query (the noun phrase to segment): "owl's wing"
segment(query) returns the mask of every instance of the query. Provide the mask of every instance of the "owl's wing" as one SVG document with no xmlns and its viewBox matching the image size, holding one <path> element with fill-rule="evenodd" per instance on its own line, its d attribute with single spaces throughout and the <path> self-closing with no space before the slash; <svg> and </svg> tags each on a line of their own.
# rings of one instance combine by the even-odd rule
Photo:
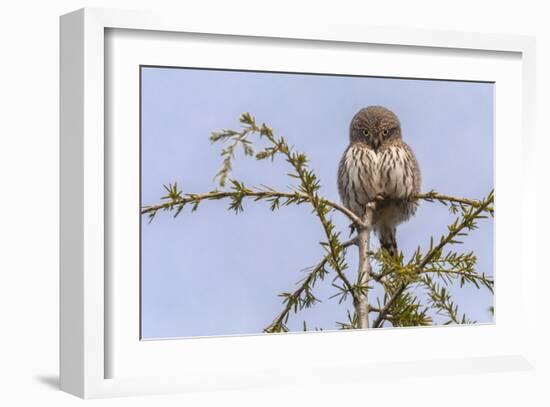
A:
<svg viewBox="0 0 550 407">
<path fill-rule="evenodd" d="M 351 146 L 348 146 L 344 152 L 339 162 L 337 174 L 337 183 L 338 191 L 340 198 L 342 202 L 345 207 L 349 208 L 349 199 L 347 196 L 345 186 L 349 180 L 349 175 L 346 170 L 346 162 L 345 164 L 347 154 Z"/>
<path fill-rule="evenodd" d="M 411 147 L 403 141 L 403 147 L 405 150 L 409 159 L 409 168 L 411 169 L 413 176 L 413 194 L 419 194 L 421 187 L 421 173 L 418 161 Z"/>
</svg>

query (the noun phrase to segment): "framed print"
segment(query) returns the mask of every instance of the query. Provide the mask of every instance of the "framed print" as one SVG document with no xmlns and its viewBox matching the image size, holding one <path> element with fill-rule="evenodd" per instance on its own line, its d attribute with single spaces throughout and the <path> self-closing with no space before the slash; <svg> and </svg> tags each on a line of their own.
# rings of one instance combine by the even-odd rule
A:
<svg viewBox="0 0 550 407">
<path fill-rule="evenodd" d="M 523 312 L 537 301 L 526 289 L 534 280 L 535 212 L 527 194 L 536 182 L 529 158 L 534 148 L 534 41 L 529 37 L 373 28 L 366 26 L 296 27 L 211 25 L 144 13 L 84 9 L 61 17 L 61 385 L 64 390 L 85 398 L 307 383 L 387 377 L 484 372 L 533 368 L 534 314 Z"/>
</svg>

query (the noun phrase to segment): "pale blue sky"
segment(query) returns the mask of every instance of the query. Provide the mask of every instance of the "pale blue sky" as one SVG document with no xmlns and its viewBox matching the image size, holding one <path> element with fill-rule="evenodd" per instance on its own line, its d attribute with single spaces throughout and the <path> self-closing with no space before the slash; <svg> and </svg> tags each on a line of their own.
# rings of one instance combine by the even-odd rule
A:
<svg viewBox="0 0 550 407">
<path fill-rule="evenodd" d="M 336 172 L 339 159 L 347 145 L 349 120 L 360 108 L 370 105 L 383 105 L 395 112 L 401 120 L 404 138 L 416 153 L 422 171 L 424 192 L 433 189 L 445 193 L 472 198 L 482 198 L 493 188 L 493 84 L 440 81 L 158 68 L 142 67 L 142 204 L 157 203 L 164 192 L 162 185 L 176 181 L 183 192 L 204 192 L 216 188 L 214 177 L 220 166 L 220 145 L 210 145 L 210 131 L 237 127 L 240 114 L 248 110 L 261 122 L 265 122 L 297 149 L 306 152 L 322 183 L 321 195 L 337 201 Z M 144 217 L 142 227 L 142 337 L 151 338 L 259 333 L 281 309 L 280 291 L 292 291 L 303 274 L 300 270 L 316 263 L 323 255 L 318 243 L 324 238 L 320 225 L 307 206 L 284 208 L 272 214 L 265 202 L 246 202 L 244 213 L 237 215 L 227 210 L 227 202 L 216 201 L 203 203 L 197 212 L 184 211 L 175 219 L 167 213 L 159 213 L 150 225 Z M 440 236 L 454 217 L 441 204 L 422 202 L 416 217 L 398 228 L 398 246 L 407 256 L 419 245 L 426 246 L 431 235 Z M 310 328 L 336 329 L 335 321 L 346 321 L 346 308 L 328 297 L 336 292 L 328 279 L 315 285 L 316 294 L 324 302 L 289 318 L 289 328 L 301 331 L 304 318 Z M 258 162 L 238 154 L 233 177 L 250 186 L 263 184 L 284 189 L 292 182 L 286 177 L 287 165 L 282 159 L 271 162 Z M 493 275 L 493 221 L 486 219 L 461 247 L 465 251 L 474 250 L 478 257 L 478 271 Z M 487 289 L 465 288 L 453 290 L 460 309 L 479 322 L 490 322 L 492 318 L 487 311 L 493 300 Z M 334 222 L 346 234 L 348 221 L 334 214 Z M 354 248 L 349 255 L 350 269 L 356 268 Z"/>
</svg>

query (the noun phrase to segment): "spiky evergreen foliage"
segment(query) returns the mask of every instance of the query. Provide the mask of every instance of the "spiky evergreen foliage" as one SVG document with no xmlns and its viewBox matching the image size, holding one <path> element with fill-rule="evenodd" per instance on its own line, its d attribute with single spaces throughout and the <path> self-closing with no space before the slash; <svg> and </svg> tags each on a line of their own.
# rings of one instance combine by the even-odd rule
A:
<svg viewBox="0 0 550 407">
<path fill-rule="evenodd" d="M 402 252 L 393 257 L 383 250 L 367 253 L 369 265 L 373 266 L 369 274 L 361 276 L 355 282 L 350 279 L 346 257 L 348 247 L 358 244 L 358 236 L 344 242 L 328 214 L 338 211 L 349 219 L 355 232 L 371 226 L 343 206 L 320 195 L 321 183 L 314 171 L 309 168 L 307 155 L 293 149 L 283 137 L 276 137 L 270 127 L 265 124 L 258 125 L 251 114 L 245 113 L 240 117 L 241 131 L 227 130 L 211 133 L 210 140 L 214 143 L 222 143 L 222 166 L 216 175 L 220 188 L 206 193 L 182 193 L 176 183 L 163 186 L 167 192 L 162 203 L 143 207 L 141 212 L 152 221 L 159 211 L 170 211 L 176 217 L 188 206 L 194 213 L 203 201 L 229 200 L 229 209 L 237 213 L 244 212 L 244 200 L 265 201 L 272 211 L 291 205 L 310 205 L 313 213 L 319 221 L 325 237 L 320 243 L 325 254 L 318 264 L 304 270 L 306 274 L 297 284 L 294 290 L 278 294 L 282 299 L 282 311 L 265 327 L 264 332 L 288 332 L 287 322 L 291 314 L 312 306 L 321 301 L 314 293 L 315 285 L 333 272 L 332 285 L 335 290 L 334 296 L 341 304 L 350 297 L 355 309 L 347 311 L 347 322 L 335 322 L 340 329 L 354 329 L 360 327 L 358 315 L 360 304 L 366 300 L 373 284 L 380 284 L 384 294 L 373 303 L 368 303 L 367 310 L 374 329 L 384 326 L 422 326 L 435 324 L 432 314 L 445 316 L 444 324 L 463 324 L 474 323 L 459 308 L 452 298 L 450 286 L 456 284 L 460 287 L 471 285 L 493 291 L 494 282 L 492 277 L 475 271 L 476 257 L 474 252 L 464 253 L 453 250 L 472 231 L 476 229 L 479 221 L 493 216 L 494 195 L 492 191 L 483 199 L 475 200 L 440 194 L 435 191 L 419 194 L 412 198 L 416 201 L 436 202 L 447 206 L 456 217 L 454 222 L 446 227 L 446 232 L 437 239 L 430 236 L 426 251 L 420 247 L 407 259 Z M 271 160 L 281 155 L 290 167 L 289 176 L 295 184 L 286 191 L 278 191 L 267 186 L 247 187 L 243 182 L 230 178 L 236 151 L 239 147 L 248 156 L 260 161 Z M 254 148 L 263 140 L 258 151 Z M 308 330 L 304 320 L 303 329 Z M 373 204 L 384 198 L 379 197 Z"/>
</svg>

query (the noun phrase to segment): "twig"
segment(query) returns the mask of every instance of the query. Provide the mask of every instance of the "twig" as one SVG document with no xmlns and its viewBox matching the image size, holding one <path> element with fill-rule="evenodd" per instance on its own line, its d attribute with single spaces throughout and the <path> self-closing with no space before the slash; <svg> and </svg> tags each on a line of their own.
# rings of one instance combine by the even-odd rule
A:
<svg viewBox="0 0 550 407">
<path fill-rule="evenodd" d="M 295 305 L 302 294 L 311 284 L 317 277 L 321 270 L 323 270 L 330 258 L 330 254 L 327 254 L 312 270 L 301 282 L 300 286 L 291 294 L 285 298 L 285 307 L 278 315 L 269 326 L 264 329 L 264 332 L 279 332 L 286 321 L 290 312 Z M 356 244 L 356 237 L 341 244 L 344 249 L 352 245 Z"/>
<path fill-rule="evenodd" d="M 463 277 L 478 280 L 485 284 L 486 281 L 490 286 L 494 282 L 492 277 L 487 275 L 483 275 L 473 272 L 465 272 L 457 270 L 452 270 L 441 268 L 426 268 L 417 272 L 419 274 L 434 273 L 440 275 L 452 275 L 457 277 Z M 383 278 L 393 273 L 393 270 L 388 270 L 382 273 L 371 272 L 371 278 L 377 282 L 381 283 Z"/>
<path fill-rule="evenodd" d="M 488 199 L 479 203 L 471 213 L 464 217 L 461 223 L 458 225 L 444 238 L 425 255 L 415 268 L 415 272 L 416 274 L 420 273 L 435 255 L 446 245 L 452 241 L 464 229 L 470 226 L 472 221 L 478 217 L 481 213 L 488 210 L 489 205 L 493 202 L 492 193 Z M 409 282 L 405 282 L 400 285 L 383 307 L 374 322 L 372 327 L 376 328 L 380 327 L 391 307 L 400 295 L 405 291 L 409 284 Z"/>
<path fill-rule="evenodd" d="M 142 206 L 141 211 L 142 215 L 151 213 L 155 213 L 160 210 L 171 210 L 181 205 L 192 204 L 206 200 L 217 200 L 227 198 L 232 198 L 236 196 L 241 196 L 260 199 L 274 198 L 297 199 L 310 202 L 309 198 L 306 194 L 298 192 L 287 192 L 255 190 L 250 190 L 243 193 L 239 191 L 216 191 L 200 194 L 187 194 L 180 198 L 172 200 L 159 204 Z M 332 201 L 323 198 L 318 199 L 322 202 L 333 209 L 342 213 L 350 219 L 355 224 L 362 225 L 361 219 L 348 209 Z"/>
<path fill-rule="evenodd" d="M 446 313 L 449 319 L 445 324 L 453 323 L 458 324 L 471 323 L 464 313 L 462 319 L 459 319 L 458 312 L 458 306 L 453 303 L 450 295 L 444 287 L 441 287 L 436 283 L 427 275 L 424 275 L 420 282 L 428 289 L 430 301 L 433 308 L 437 309 L 439 314 Z"/>
<path fill-rule="evenodd" d="M 309 202 L 309 198 L 306 194 L 299 192 L 289 192 L 254 190 L 250 190 L 243 194 L 235 191 L 215 191 L 199 194 L 187 194 L 181 198 L 153 205 L 146 205 L 141 208 L 141 215 L 147 214 L 161 210 L 170 210 L 181 205 L 190 204 L 206 200 L 215 200 L 227 198 L 231 198 L 237 195 L 243 195 L 246 197 L 262 199 L 273 198 L 298 198 Z M 431 192 L 414 195 L 410 200 L 421 200 L 457 203 L 479 208 L 480 201 L 440 194 Z M 340 212 L 346 216 L 355 224 L 360 226 L 364 226 L 363 221 L 351 211 L 343 206 L 333 201 L 319 197 L 318 199 L 330 207 Z M 373 203 L 383 201 L 384 197 L 378 197 Z M 487 212 L 493 212 L 493 207 L 486 207 Z"/>
<path fill-rule="evenodd" d="M 442 194 L 440 194 L 435 191 L 430 191 L 426 193 L 421 193 L 414 196 L 411 200 L 425 200 L 430 202 L 435 200 L 443 203 L 447 202 L 464 205 L 471 206 L 477 208 L 482 204 L 482 201 L 458 197 Z M 494 208 L 491 206 L 486 206 L 485 211 L 492 213 L 494 212 Z"/>
</svg>

